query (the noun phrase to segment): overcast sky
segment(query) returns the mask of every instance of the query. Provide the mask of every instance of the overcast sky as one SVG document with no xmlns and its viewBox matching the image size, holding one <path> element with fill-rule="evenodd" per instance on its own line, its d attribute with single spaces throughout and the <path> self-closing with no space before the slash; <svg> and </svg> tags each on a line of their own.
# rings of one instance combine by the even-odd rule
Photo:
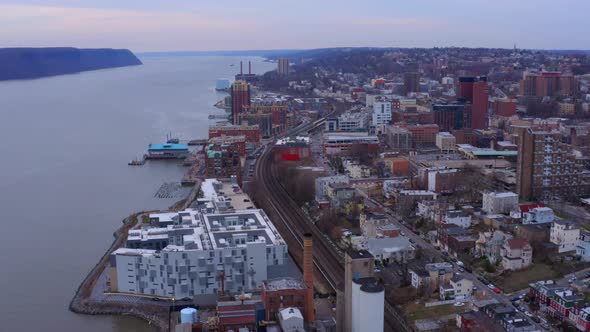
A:
<svg viewBox="0 0 590 332">
<path fill-rule="evenodd" d="M 590 0 L 307 0 L 58 0 L 54 1 L 26 0 L 0 0 L 0 47 L 23 47 L 60 46 L 128 48 L 137 52 L 150 51 L 205 50 L 237 50 L 335 47 L 340 46 L 421 47 L 450 46 L 511 48 L 515 43 L 521 48 L 558 49 L 590 49 Z"/>
</svg>

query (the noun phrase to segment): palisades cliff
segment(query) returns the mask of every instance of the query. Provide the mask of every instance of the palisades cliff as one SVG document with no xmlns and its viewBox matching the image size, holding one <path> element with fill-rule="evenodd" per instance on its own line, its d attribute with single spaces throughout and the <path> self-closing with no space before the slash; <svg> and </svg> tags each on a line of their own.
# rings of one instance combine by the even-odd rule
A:
<svg viewBox="0 0 590 332">
<path fill-rule="evenodd" d="M 62 47 L 60 48 L 0 48 L 0 81 L 6 80 L 29 79 L 75 73 L 94 70 L 137 65 L 143 64 L 132 52 L 126 49 L 80 49 L 74 48 Z"/>
</svg>

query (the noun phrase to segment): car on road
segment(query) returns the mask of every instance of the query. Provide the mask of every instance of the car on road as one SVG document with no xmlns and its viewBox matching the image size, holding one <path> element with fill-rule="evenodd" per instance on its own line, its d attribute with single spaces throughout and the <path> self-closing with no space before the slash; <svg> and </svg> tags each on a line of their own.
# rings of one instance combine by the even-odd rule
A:
<svg viewBox="0 0 590 332">
<path fill-rule="evenodd" d="M 533 317 L 533 314 L 532 313 L 528 311 L 524 311 L 524 314 L 529 317 Z"/>
<path fill-rule="evenodd" d="M 466 304 L 462 302 L 456 302 L 454 305 L 454 306 L 459 307 L 463 306 Z"/>
<path fill-rule="evenodd" d="M 410 238 L 409 241 L 410 243 L 414 244 L 416 241 L 415 240 Z"/>
<path fill-rule="evenodd" d="M 465 269 L 463 267 L 459 267 L 458 271 L 459 270 L 461 272 L 465 272 Z"/>
<path fill-rule="evenodd" d="M 465 271 L 467 271 L 469 273 L 473 273 L 473 270 L 469 267 L 464 267 Z"/>
<path fill-rule="evenodd" d="M 501 294 L 501 290 L 499 288 L 495 287 L 494 286 L 493 291 L 497 294 Z"/>
<path fill-rule="evenodd" d="M 493 289 L 496 287 L 492 284 L 490 282 L 487 286 L 488 288 Z"/>
</svg>

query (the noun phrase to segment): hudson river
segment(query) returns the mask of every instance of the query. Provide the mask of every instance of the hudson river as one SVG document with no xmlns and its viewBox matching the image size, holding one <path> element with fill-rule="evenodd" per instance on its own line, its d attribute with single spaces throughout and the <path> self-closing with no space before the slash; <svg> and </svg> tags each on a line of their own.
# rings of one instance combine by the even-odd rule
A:
<svg viewBox="0 0 590 332">
<path fill-rule="evenodd" d="M 127 161 L 142 156 L 149 143 L 162 143 L 169 131 L 181 139 L 207 138 L 208 114 L 224 114 L 212 105 L 227 94 L 214 91 L 216 78 L 232 78 L 239 68 L 239 60 L 252 60 L 253 73 L 261 73 L 273 69 L 274 65 L 258 57 L 142 57 L 143 65 L 33 80 L 0 82 L 0 235 L 0 331 L 18 332 L 23 331 L 154 331 L 145 322 L 133 318 L 123 317 L 77 315 L 68 311 L 69 302 L 79 284 L 113 241 L 112 232 L 121 225 L 121 220 L 134 211 L 146 209 L 165 209 L 178 199 L 160 199 L 153 196 L 164 182 L 179 182 L 185 169 L 173 162 L 150 162 L 140 167 L 127 166 Z"/>
</svg>

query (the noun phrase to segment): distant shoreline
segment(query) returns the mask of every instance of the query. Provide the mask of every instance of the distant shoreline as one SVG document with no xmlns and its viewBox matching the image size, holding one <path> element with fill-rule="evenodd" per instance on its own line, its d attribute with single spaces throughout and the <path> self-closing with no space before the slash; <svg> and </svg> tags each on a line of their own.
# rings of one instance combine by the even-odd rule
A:
<svg viewBox="0 0 590 332">
<path fill-rule="evenodd" d="M 124 49 L 79 49 L 62 47 L 64 48 L 0 48 L 0 81 L 26 80 L 80 73 L 88 71 L 116 68 L 131 66 L 142 65 L 142 63 L 131 51 Z"/>
</svg>

